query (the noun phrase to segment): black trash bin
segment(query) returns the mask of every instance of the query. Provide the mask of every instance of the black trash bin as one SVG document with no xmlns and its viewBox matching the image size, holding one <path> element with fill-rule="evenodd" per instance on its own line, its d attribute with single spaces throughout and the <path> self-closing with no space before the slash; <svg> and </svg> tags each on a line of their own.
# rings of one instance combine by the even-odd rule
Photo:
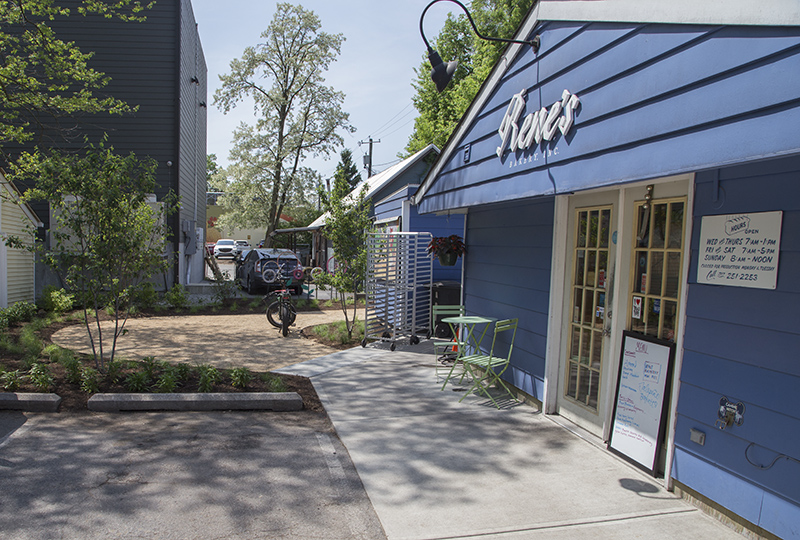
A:
<svg viewBox="0 0 800 540">
<path fill-rule="evenodd" d="M 459 305 L 461 294 L 461 284 L 456 281 L 440 281 L 432 284 L 432 305 Z M 449 339 L 453 337 L 450 327 L 447 323 L 440 322 L 443 316 L 439 315 L 433 323 L 433 335 L 438 338 L 443 339 Z"/>
</svg>

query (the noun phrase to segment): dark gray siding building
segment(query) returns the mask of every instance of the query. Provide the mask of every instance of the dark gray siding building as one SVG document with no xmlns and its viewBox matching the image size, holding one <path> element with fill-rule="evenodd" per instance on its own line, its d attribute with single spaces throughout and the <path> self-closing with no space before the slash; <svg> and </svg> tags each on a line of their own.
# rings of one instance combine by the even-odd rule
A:
<svg viewBox="0 0 800 540">
<path fill-rule="evenodd" d="M 74 16 L 51 24 L 61 40 L 76 42 L 83 52 L 94 52 L 89 66 L 110 76 L 111 82 L 98 93 L 112 96 L 138 108 L 134 112 L 123 115 L 85 115 L 78 118 L 58 119 L 59 127 L 76 127 L 77 140 L 67 140 L 44 131 L 37 139 L 38 145 L 75 148 L 83 144 L 84 133 L 94 143 L 107 133 L 109 144 L 120 154 L 132 152 L 141 157 L 149 156 L 158 162 L 156 195 L 160 201 L 170 190 L 178 195 L 181 203 L 180 211 L 170 217 L 171 250 L 174 254 L 172 271 L 158 284 L 189 283 L 203 280 L 203 225 L 205 218 L 206 116 L 206 65 L 190 0 L 175 0 L 167 2 L 158 2 L 145 12 L 146 20 L 142 22 L 126 22 L 98 17 Z M 7 146 L 5 150 L 13 156 L 15 149 Z M 47 216 L 47 210 L 37 209 L 40 215 Z M 48 227 L 47 217 L 42 217 Z"/>
</svg>

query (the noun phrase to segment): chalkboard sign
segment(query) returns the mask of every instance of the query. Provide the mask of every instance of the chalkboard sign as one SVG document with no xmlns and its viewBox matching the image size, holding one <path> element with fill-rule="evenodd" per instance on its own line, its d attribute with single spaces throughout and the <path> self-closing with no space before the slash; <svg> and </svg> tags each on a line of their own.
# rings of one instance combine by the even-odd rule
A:
<svg viewBox="0 0 800 540">
<path fill-rule="evenodd" d="M 664 439 L 666 414 L 665 403 L 672 375 L 671 370 L 674 347 L 674 343 L 626 331 L 623 336 L 616 398 L 611 435 L 608 445 L 610 449 L 626 457 L 655 476 L 658 451 Z"/>
</svg>

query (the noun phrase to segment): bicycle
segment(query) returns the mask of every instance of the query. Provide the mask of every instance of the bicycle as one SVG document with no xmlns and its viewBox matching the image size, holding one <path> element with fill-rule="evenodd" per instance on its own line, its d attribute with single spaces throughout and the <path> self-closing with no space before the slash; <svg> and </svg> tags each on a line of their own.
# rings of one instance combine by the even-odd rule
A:
<svg viewBox="0 0 800 540">
<path fill-rule="evenodd" d="M 269 304 L 266 311 L 266 316 L 270 324 L 280 329 L 285 338 L 288 334 L 288 329 L 295 321 L 297 312 L 291 301 L 291 291 L 285 288 L 286 284 L 286 280 L 282 279 L 280 281 L 284 288 L 273 291 L 264 298 L 268 301 L 273 300 Z"/>
</svg>

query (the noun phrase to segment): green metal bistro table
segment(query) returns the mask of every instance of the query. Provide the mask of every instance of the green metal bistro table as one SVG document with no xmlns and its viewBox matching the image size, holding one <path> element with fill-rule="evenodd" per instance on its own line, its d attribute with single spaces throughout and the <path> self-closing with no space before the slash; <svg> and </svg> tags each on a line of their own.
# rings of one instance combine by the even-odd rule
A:
<svg viewBox="0 0 800 540">
<path fill-rule="evenodd" d="M 457 335 L 456 326 L 463 326 L 466 330 L 466 339 L 464 341 L 465 347 L 459 347 L 457 356 L 450 371 L 445 379 L 442 390 L 444 390 L 456 367 L 459 363 L 459 359 L 468 354 L 467 349 L 474 351 L 480 350 L 481 343 L 488 329 L 490 324 L 496 322 L 497 318 L 480 316 L 463 315 L 443 318 L 441 321 L 447 323 L 451 328 L 453 335 Z M 477 336 L 475 332 L 476 327 L 484 325 L 482 332 Z M 462 381 L 465 374 L 461 374 Z"/>
</svg>

